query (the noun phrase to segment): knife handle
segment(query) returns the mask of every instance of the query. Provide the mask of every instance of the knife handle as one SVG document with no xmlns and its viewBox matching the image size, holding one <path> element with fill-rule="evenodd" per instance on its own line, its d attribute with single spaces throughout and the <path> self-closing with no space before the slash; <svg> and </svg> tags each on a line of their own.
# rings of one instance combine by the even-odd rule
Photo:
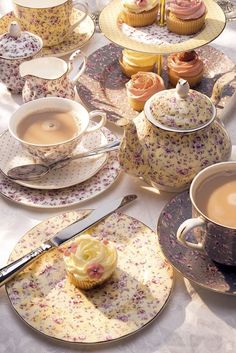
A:
<svg viewBox="0 0 236 353">
<path fill-rule="evenodd" d="M 53 248 L 53 245 L 49 242 L 42 244 L 42 245 L 31 252 L 11 263 L 0 269 L 0 287 L 5 284 L 11 279 L 18 273 L 21 271 L 32 262 L 38 258 L 44 253 Z"/>
</svg>

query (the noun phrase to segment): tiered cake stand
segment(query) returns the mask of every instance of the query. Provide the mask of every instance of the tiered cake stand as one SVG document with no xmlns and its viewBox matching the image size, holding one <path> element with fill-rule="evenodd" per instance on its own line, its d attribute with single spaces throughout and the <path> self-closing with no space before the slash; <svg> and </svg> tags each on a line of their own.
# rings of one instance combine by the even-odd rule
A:
<svg viewBox="0 0 236 353">
<path fill-rule="evenodd" d="M 101 30 L 108 39 L 113 43 L 101 48 L 92 54 L 88 59 L 86 71 L 81 77 L 77 86 L 80 97 L 85 105 L 90 109 L 104 109 L 108 114 L 108 119 L 113 122 L 117 122 L 121 117 L 135 117 L 138 113 L 129 107 L 126 94 L 125 83 L 129 80 L 126 76 L 122 74 L 119 64 L 119 58 L 123 47 L 132 50 L 148 53 L 153 53 L 159 56 L 157 64 L 158 68 L 158 73 L 163 77 L 166 87 L 169 87 L 165 58 L 168 54 L 191 50 L 195 49 L 203 60 L 205 69 L 202 82 L 195 88 L 203 93 L 211 96 L 213 86 L 216 80 L 225 73 L 233 70 L 234 64 L 225 54 L 207 44 L 217 38 L 225 28 L 226 20 L 223 10 L 212 0 L 204 0 L 207 9 L 207 13 L 204 28 L 199 32 L 193 35 L 179 35 L 169 32 L 166 26 L 161 24 L 163 18 L 157 20 L 157 22 L 150 26 L 135 28 L 123 23 L 120 18 L 120 14 L 122 10 L 121 0 L 112 0 L 104 9 L 101 13 L 99 20 Z M 229 97 L 233 95 L 235 89 L 234 84 L 227 85 L 223 92 L 223 97 L 220 103 L 221 109 Z"/>
</svg>

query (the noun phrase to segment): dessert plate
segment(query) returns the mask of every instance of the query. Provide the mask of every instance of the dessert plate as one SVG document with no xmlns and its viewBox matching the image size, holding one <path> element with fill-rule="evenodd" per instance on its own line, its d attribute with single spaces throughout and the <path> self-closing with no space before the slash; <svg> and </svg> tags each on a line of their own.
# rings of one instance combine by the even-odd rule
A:
<svg viewBox="0 0 236 353">
<path fill-rule="evenodd" d="M 42 208 L 55 208 L 66 207 L 76 205 L 82 202 L 90 199 L 102 193 L 108 188 L 117 180 L 120 173 L 120 167 L 118 159 L 118 151 L 109 152 L 109 157 L 103 167 L 91 178 L 84 182 L 71 187 L 54 190 L 46 190 L 32 189 L 19 185 L 7 178 L 2 174 L 0 172 L 0 192 L 3 196 L 12 201 L 26 206 Z M 107 128 L 101 128 L 108 142 L 117 141 L 117 137 L 111 133 Z"/>
<path fill-rule="evenodd" d="M 93 21 L 88 15 L 78 26 L 72 33 L 65 41 L 55 46 L 49 47 L 44 47 L 41 52 L 40 52 L 42 56 L 55 56 L 59 57 L 70 53 L 86 44 L 94 34 L 95 28 Z M 7 32 L 10 22 L 16 21 L 16 19 L 13 12 L 10 12 L 0 18 L 0 34 Z M 81 11 L 74 8 L 72 15 L 72 24 L 77 21 L 81 15 Z M 26 31 L 27 29 L 22 28 Z"/>
<path fill-rule="evenodd" d="M 108 240 L 116 245 L 118 253 L 118 262 L 116 270 L 112 277 L 103 286 L 87 291 L 83 291 L 75 287 L 67 278 L 63 258 L 63 251 L 71 242 L 46 254 L 29 266 L 7 285 L 6 289 L 11 303 L 15 310 L 26 323 L 39 332 L 51 337 L 65 341 L 86 344 L 109 342 L 122 338 L 137 332 L 155 319 L 167 302 L 171 292 L 173 281 L 172 268 L 165 259 L 160 250 L 156 234 L 149 228 L 137 220 L 121 213 L 114 213 L 89 231 L 95 238 Z M 22 256 L 50 238 L 60 230 L 78 219 L 85 217 L 92 210 L 80 210 L 72 212 L 64 213 L 43 222 L 38 225 L 21 238 L 12 252 L 9 261 L 12 261 Z"/>
<path fill-rule="evenodd" d="M 64 167 L 50 170 L 49 173 L 39 179 L 30 181 L 21 181 L 15 180 L 15 183 L 35 189 L 58 189 L 68 187 L 86 181 L 98 172 L 106 162 L 107 158 L 107 154 L 102 154 L 97 156 L 86 158 L 77 159 L 67 163 Z M 0 146 L 1 150 L 0 169 L 6 176 L 8 170 L 19 165 L 29 164 L 37 162 L 22 146 L 17 140 L 12 137 L 7 129 L 0 137 Z M 75 149 L 74 154 L 78 154 L 92 149 L 99 146 L 107 144 L 107 140 L 102 131 L 98 130 L 83 137 L 81 142 Z"/>
<path fill-rule="evenodd" d="M 125 83 L 129 80 L 121 71 L 118 59 L 123 49 L 113 44 L 109 44 L 99 49 L 92 54 L 88 58 L 86 69 L 84 73 L 79 79 L 77 86 L 77 90 L 81 99 L 88 109 L 92 110 L 97 109 L 106 110 L 109 121 L 114 122 L 118 121 L 121 117 L 133 118 L 139 114 L 129 106 L 125 87 Z M 196 89 L 210 97 L 212 93 L 212 89 L 216 79 L 225 73 L 233 69 L 234 65 L 233 61 L 220 51 L 210 46 L 206 46 L 196 50 L 204 62 L 205 70 L 203 79 Z M 218 106 L 219 110 L 223 107 L 233 94 L 236 86 L 236 81 L 225 87 L 221 100 Z M 165 82 L 166 87 L 168 87 L 168 78 L 166 65 L 166 61 L 164 58 L 162 76 Z"/>
<path fill-rule="evenodd" d="M 207 10 L 205 25 L 201 31 L 191 36 L 176 35 L 168 31 L 166 26 L 162 27 L 155 23 L 151 26 L 139 27 L 131 27 L 121 21 L 119 16 L 122 10 L 122 2 L 119 0 L 112 0 L 103 10 L 99 18 L 99 23 L 101 30 L 109 40 L 123 47 L 141 52 L 162 54 L 162 55 L 190 50 L 203 46 L 210 42 L 219 36 L 223 30 L 226 22 L 225 15 L 221 7 L 212 0 L 204 0 Z"/>
<path fill-rule="evenodd" d="M 235 267 L 221 265 L 214 262 L 206 255 L 198 251 L 189 249 L 178 243 L 176 236 L 176 232 L 180 224 L 185 220 L 192 217 L 192 211 L 191 204 L 188 192 L 184 192 L 173 198 L 164 208 L 159 218 L 157 229 L 160 245 L 163 253 L 170 263 L 189 280 L 192 281 L 205 288 L 216 292 L 233 295 L 236 295 L 236 274 Z M 193 232 L 189 232 L 189 239 L 193 236 Z"/>
</svg>

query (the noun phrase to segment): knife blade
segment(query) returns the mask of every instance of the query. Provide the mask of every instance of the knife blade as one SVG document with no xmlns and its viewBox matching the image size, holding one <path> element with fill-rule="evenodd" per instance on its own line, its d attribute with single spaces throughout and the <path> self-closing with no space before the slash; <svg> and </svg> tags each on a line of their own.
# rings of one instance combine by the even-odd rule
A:
<svg viewBox="0 0 236 353">
<path fill-rule="evenodd" d="M 88 216 L 81 220 L 76 221 L 67 227 L 56 233 L 54 237 L 47 241 L 42 244 L 42 245 L 19 259 L 0 269 L 0 286 L 4 285 L 18 273 L 24 269 L 27 266 L 45 253 L 59 246 L 65 242 L 77 236 L 90 228 L 102 220 L 107 217 L 115 211 L 128 204 L 133 200 L 137 199 L 137 195 L 131 194 L 115 200 L 109 202 L 105 202 L 101 204 L 98 208 L 91 212 Z"/>
</svg>

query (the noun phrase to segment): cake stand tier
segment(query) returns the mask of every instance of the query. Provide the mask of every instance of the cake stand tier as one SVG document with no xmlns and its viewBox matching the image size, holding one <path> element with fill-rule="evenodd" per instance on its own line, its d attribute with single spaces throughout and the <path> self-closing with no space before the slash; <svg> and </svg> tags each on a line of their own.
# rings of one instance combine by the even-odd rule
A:
<svg viewBox="0 0 236 353">
<path fill-rule="evenodd" d="M 129 26 L 121 21 L 119 16 L 122 10 L 121 0 L 112 0 L 103 10 L 99 18 L 100 29 L 109 40 L 121 46 L 129 49 L 147 53 L 154 53 L 164 55 L 190 50 L 203 46 L 209 43 L 219 36 L 224 29 L 226 22 L 225 14 L 219 5 L 214 0 L 204 0 L 207 9 L 207 13 L 204 28 L 199 32 L 193 35 L 187 36 L 179 35 L 169 32 L 166 26 L 161 26 L 156 23 L 150 26 L 136 28 Z"/>
</svg>

